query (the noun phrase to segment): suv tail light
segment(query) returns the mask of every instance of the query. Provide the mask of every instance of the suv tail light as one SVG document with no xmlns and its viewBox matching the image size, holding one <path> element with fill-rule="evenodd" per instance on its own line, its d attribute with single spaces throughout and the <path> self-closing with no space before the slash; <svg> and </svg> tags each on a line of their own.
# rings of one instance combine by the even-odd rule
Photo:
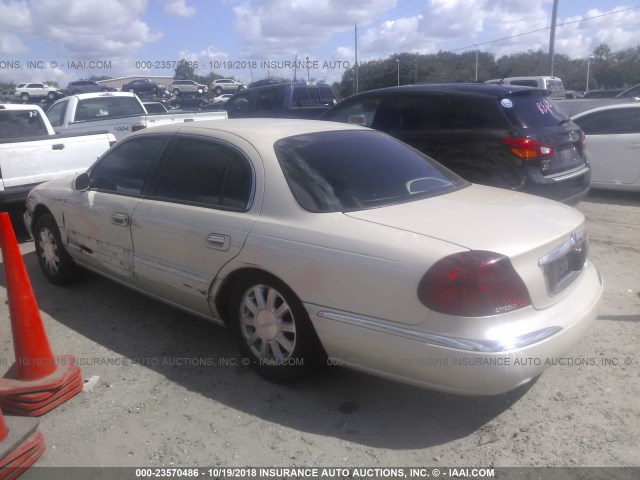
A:
<svg viewBox="0 0 640 480">
<path fill-rule="evenodd" d="M 554 154 L 554 149 L 552 146 L 543 144 L 534 139 L 523 137 L 508 137 L 502 139 L 502 142 L 518 157 L 526 160 L 535 158 L 553 156 Z"/>
<path fill-rule="evenodd" d="M 146 128 L 146 125 L 142 124 L 135 124 L 137 125 L 132 125 L 131 130 L 133 132 L 135 132 L 143 129 Z"/>
<path fill-rule="evenodd" d="M 474 317 L 487 316 L 505 313 L 531 305 L 531 301 L 527 288 L 507 257 L 493 252 L 483 251 L 469 251 L 450 255 L 436 262 L 426 273 L 421 280 L 418 287 L 418 295 L 420 302 L 431 310 L 450 315 Z"/>
</svg>

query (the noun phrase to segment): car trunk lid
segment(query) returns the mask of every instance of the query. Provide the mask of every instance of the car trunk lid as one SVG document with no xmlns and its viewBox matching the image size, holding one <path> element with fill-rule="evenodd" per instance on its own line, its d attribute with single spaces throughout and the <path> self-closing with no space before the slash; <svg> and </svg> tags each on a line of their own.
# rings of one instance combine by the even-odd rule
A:
<svg viewBox="0 0 640 480">
<path fill-rule="evenodd" d="M 445 241 L 470 250 L 482 250 L 495 252 L 509 257 L 515 269 L 527 285 L 534 307 L 543 308 L 550 306 L 564 295 L 583 267 L 586 253 L 586 236 L 584 232 L 584 217 L 573 208 L 535 196 L 477 185 L 473 185 L 467 188 L 438 197 L 376 209 L 344 212 L 350 217 Z"/>
</svg>

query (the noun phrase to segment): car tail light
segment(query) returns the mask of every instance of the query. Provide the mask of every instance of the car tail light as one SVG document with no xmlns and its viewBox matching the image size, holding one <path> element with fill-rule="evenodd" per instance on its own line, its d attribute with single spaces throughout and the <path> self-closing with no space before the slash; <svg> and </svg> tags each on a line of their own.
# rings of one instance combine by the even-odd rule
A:
<svg viewBox="0 0 640 480">
<path fill-rule="evenodd" d="M 133 125 L 131 128 L 132 132 L 135 132 L 143 129 L 147 127 L 143 124 L 136 124 L 138 125 Z"/>
<path fill-rule="evenodd" d="M 513 153 L 520 158 L 525 159 L 532 159 L 542 157 L 554 156 L 554 148 L 551 146 L 543 144 L 534 139 L 523 137 L 508 137 L 501 140 L 511 151 Z"/>
<path fill-rule="evenodd" d="M 581 129 L 579 132 L 579 136 L 578 145 L 581 150 L 585 150 L 585 135 L 583 131 Z"/>
<path fill-rule="evenodd" d="M 430 309 L 441 313 L 459 316 L 479 317 L 505 313 L 531 305 L 531 301 L 527 288 L 507 257 L 493 252 L 483 251 L 468 251 L 450 255 L 436 262 L 426 273 L 421 280 L 418 287 L 418 296 L 421 303 Z"/>
</svg>

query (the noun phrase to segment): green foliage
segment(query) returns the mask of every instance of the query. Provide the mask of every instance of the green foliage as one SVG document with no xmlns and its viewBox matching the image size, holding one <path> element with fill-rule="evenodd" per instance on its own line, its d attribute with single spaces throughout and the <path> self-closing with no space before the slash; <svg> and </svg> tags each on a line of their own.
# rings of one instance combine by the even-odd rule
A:
<svg viewBox="0 0 640 480">
<path fill-rule="evenodd" d="M 471 50 L 461 53 L 443 51 L 433 54 L 418 54 L 408 53 L 396 54 L 385 59 L 363 62 L 359 65 L 344 72 L 342 80 L 334 85 L 334 90 L 339 97 L 343 98 L 355 93 L 355 67 L 358 71 L 358 91 L 363 91 L 397 85 L 399 68 L 400 84 L 448 82 L 474 82 L 476 78 L 476 50 Z M 628 87 L 640 83 L 640 46 L 613 53 L 608 45 L 602 43 L 594 51 L 590 66 L 589 89 L 602 88 Z M 478 51 L 477 78 L 480 82 L 491 79 L 515 76 L 549 75 L 549 56 L 546 52 L 529 50 L 495 59 L 494 55 L 486 52 Z M 567 55 L 557 54 L 554 57 L 554 75 L 561 78 L 567 90 L 586 90 L 587 59 L 570 59 Z"/>
</svg>

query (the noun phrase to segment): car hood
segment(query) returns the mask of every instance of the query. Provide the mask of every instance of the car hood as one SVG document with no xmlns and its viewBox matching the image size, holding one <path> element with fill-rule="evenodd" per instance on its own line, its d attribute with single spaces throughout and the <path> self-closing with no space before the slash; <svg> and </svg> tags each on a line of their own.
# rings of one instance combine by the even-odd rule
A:
<svg viewBox="0 0 640 480">
<path fill-rule="evenodd" d="M 525 252 L 530 252 L 554 243 L 580 228 L 584 221 L 583 215 L 572 207 L 540 197 L 479 185 L 473 185 L 454 192 L 422 200 L 380 208 L 344 213 L 349 217 L 435 238 L 473 250 L 488 250 L 512 257 Z"/>
</svg>

